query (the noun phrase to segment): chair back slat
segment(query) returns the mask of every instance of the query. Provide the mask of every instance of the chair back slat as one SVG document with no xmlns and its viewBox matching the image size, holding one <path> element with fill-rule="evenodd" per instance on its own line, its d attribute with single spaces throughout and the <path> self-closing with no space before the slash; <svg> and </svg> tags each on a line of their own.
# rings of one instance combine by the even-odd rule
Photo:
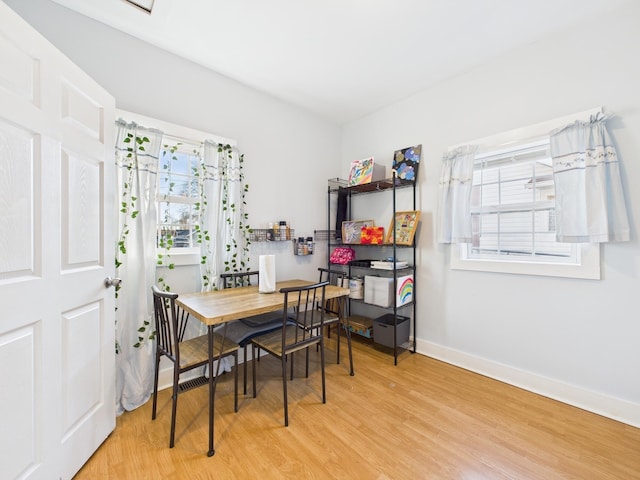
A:
<svg viewBox="0 0 640 480">
<path fill-rule="evenodd" d="M 173 302 L 174 304 L 172 308 L 174 308 L 175 314 L 177 321 L 177 341 L 181 343 L 184 339 L 185 334 L 188 323 L 189 317 L 189 313 L 182 309 Z"/>
<path fill-rule="evenodd" d="M 345 272 L 334 270 L 329 269 L 320 267 L 318 268 L 319 274 L 319 282 L 323 282 L 327 281 L 331 285 L 339 285 L 339 280 L 347 276 Z"/>
<path fill-rule="evenodd" d="M 345 272 L 332 270 L 320 267 L 318 270 L 320 274 L 319 282 L 327 282 L 332 285 L 342 286 L 342 281 L 346 276 Z M 326 313 L 334 315 L 339 315 L 341 307 L 343 309 L 344 302 L 342 298 L 336 297 L 337 298 L 330 299 L 323 303 Z"/>
<path fill-rule="evenodd" d="M 178 293 L 164 292 L 160 290 L 154 285 L 152 289 L 154 301 L 154 314 L 155 322 L 157 347 L 167 356 L 179 364 L 180 357 L 179 344 L 183 340 L 189 318 L 189 314 L 178 306 L 175 301 L 178 297 Z"/>
<path fill-rule="evenodd" d="M 292 309 L 295 319 L 295 323 L 300 327 L 293 330 L 295 338 L 287 338 L 287 331 L 291 335 L 292 330 L 286 328 L 288 320 L 287 315 L 283 318 L 282 343 L 282 349 L 294 349 L 305 343 L 318 341 L 322 341 L 322 329 L 324 325 L 324 319 L 325 313 L 324 309 L 317 307 L 325 303 L 325 291 L 328 281 L 302 287 L 293 287 L 279 290 L 284 294 L 284 305 L 286 311 L 286 306 L 290 304 L 290 299 L 294 299 L 294 305 Z"/>
<path fill-rule="evenodd" d="M 246 271 L 248 272 L 243 272 L 225 273 L 220 275 L 221 280 L 223 289 L 240 287 L 245 286 L 258 285 L 259 275 L 259 271 Z"/>
</svg>

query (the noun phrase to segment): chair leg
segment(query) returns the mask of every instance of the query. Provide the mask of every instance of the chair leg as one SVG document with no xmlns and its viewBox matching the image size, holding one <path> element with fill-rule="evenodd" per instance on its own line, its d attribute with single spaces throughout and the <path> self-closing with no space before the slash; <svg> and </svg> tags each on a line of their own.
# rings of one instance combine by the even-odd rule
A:
<svg viewBox="0 0 640 480">
<path fill-rule="evenodd" d="M 159 370 L 160 356 L 156 350 L 155 372 L 154 377 L 153 397 L 152 410 L 152 420 L 156 419 L 157 403 L 157 392 L 158 388 Z"/>
<path fill-rule="evenodd" d="M 353 376 L 355 374 L 353 365 L 352 344 L 351 333 L 346 324 L 339 326 L 339 328 L 344 328 L 345 330 L 345 334 L 347 338 L 348 347 L 348 351 L 350 367 L 350 375 Z"/>
<path fill-rule="evenodd" d="M 340 355 L 341 347 L 340 349 L 341 343 L 341 324 L 340 320 L 338 320 L 337 327 L 337 364 L 340 364 Z"/>
<path fill-rule="evenodd" d="M 234 357 L 234 412 L 238 412 L 238 367 L 239 369 L 238 362 L 238 351 L 236 350 L 233 355 Z M 245 389 L 246 387 L 246 375 L 245 377 Z"/>
<path fill-rule="evenodd" d="M 174 448 L 176 418 L 178 397 L 179 383 L 179 377 L 178 368 L 175 364 L 174 371 L 173 389 L 172 396 L 172 415 L 171 420 L 170 443 L 170 448 Z"/>
<path fill-rule="evenodd" d="M 322 386 L 322 404 L 326 403 L 325 372 L 325 351 L 323 342 L 322 337 L 320 341 L 321 362 L 321 366 Z"/>
<path fill-rule="evenodd" d="M 256 383 L 256 346 L 252 344 L 252 367 L 253 389 L 253 398 L 256 398 L 257 394 Z"/>
<path fill-rule="evenodd" d="M 287 389 L 286 366 L 286 360 L 287 356 L 283 354 L 281 358 L 282 366 L 283 393 L 284 409 L 285 427 L 288 426 L 288 404 Z M 291 363 L 293 367 L 293 356 L 292 354 Z M 293 375 L 293 369 L 292 372 Z"/>
<path fill-rule="evenodd" d="M 243 394 L 246 395 L 247 393 L 247 378 L 248 358 L 248 344 L 245 344 L 244 347 L 244 366 L 243 364 L 244 370 L 244 385 Z"/>
<path fill-rule="evenodd" d="M 292 352 L 290 355 L 290 372 L 291 380 L 295 379 L 294 378 L 294 355 Z"/>
</svg>

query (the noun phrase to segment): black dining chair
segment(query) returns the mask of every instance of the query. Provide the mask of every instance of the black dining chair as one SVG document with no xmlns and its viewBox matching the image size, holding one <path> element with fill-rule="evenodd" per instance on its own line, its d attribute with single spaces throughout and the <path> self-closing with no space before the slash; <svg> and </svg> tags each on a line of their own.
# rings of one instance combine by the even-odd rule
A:
<svg viewBox="0 0 640 480">
<path fill-rule="evenodd" d="M 248 271 L 244 272 L 223 273 L 220 276 L 222 283 L 223 289 L 254 285 L 258 285 L 259 277 L 259 271 Z"/>
<path fill-rule="evenodd" d="M 189 317 L 189 314 L 176 304 L 178 293 L 162 292 L 155 284 L 152 288 L 154 304 L 154 313 L 156 334 L 155 371 L 153 393 L 152 420 L 156 419 L 159 369 L 160 360 L 164 356 L 173 363 L 172 407 L 170 439 L 169 447 L 174 448 L 176 418 L 178 395 L 188 390 L 208 384 L 208 379 L 204 376 L 179 383 L 181 375 L 196 368 L 206 366 L 209 362 L 208 339 L 207 334 L 188 339 L 184 339 Z M 238 412 L 238 353 L 239 345 L 227 338 L 223 338 L 219 333 L 214 333 L 214 360 L 219 360 L 224 357 L 233 356 L 234 360 L 234 411 Z"/>
<path fill-rule="evenodd" d="M 230 322 L 227 325 L 226 337 L 237 343 L 243 350 L 244 356 L 243 367 L 243 394 L 247 395 L 248 347 L 251 339 L 257 335 L 273 331 L 280 328 L 282 315 L 282 311 L 277 311 L 250 317 Z M 220 275 L 222 282 L 223 289 L 255 285 L 258 285 L 259 277 L 259 271 L 241 272 L 225 273 Z"/>
<path fill-rule="evenodd" d="M 351 332 L 346 321 L 345 302 L 344 297 L 338 297 L 327 299 L 323 305 L 318 305 L 318 308 L 323 308 L 325 312 L 324 324 L 327 328 L 327 335 L 330 337 L 332 327 L 336 325 L 337 337 L 337 363 L 340 364 L 341 341 L 341 333 L 343 329 L 347 339 L 348 351 L 350 366 L 350 375 L 354 375 Z M 342 272 L 321 267 L 318 268 L 319 274 L 319 282 L 327 282 L 331 285 L 338 285 L 345 274 Z"/>
<path fill-rule="evenodd" d="M 316 306 L 325 304 L 325 291 L 328 281 L 304 286 L 279 289 L 284 295 L 283 310 L 278 330 L 253 337 L 251 341 L 253 353 L 253 396 L 257 397 L 256 380 L 256 350 L 261 349 L 277 358 L 281 361 L 283 387 L 284 413 L 284 424 L 288 427 L 287 366 L 288 361 L 291 367 L 291 381 L 294 376 L 293 360 L 294 353 L 303 350 L 318 346 L 320 352 L 322 385 L 322 404 L 326 403 L 324 348 L 324 337 L 323 333 L 325 310 Z M 308 363 L 305 375 L 308 376 Z"/>
</svg>

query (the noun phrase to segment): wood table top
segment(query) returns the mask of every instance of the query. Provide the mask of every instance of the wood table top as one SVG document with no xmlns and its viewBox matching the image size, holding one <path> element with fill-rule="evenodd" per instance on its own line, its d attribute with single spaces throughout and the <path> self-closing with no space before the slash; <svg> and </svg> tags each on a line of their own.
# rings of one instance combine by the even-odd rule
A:
<svg viewBox="0 0 640 480">
<path fill-rule="evenodd" d="M 283 308 L 284 294 L 279 293 L 279 289 L 310 285 L 318 282 L 297 279 L 277 282 L 275 293 L 260 293 L 257 286 L 240 287 L 206 292 L 180 294 L 176 302 L 180 306 L 203 323 L 210 326 L 224 323 L 230 321 L 279 310 Z M 335 298 L 348 295 L 350 289 L 328 284 L 325 291 L 325 299 Z M 289 302 L 292 306 L 297 302 L 297 298 L 291 297 Z"/>
</svg>

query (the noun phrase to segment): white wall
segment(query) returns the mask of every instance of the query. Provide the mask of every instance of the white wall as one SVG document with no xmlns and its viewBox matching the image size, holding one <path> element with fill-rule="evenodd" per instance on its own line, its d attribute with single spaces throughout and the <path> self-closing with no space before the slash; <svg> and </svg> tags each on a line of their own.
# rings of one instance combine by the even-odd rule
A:
<svg viewBox="0 0 640 480">
<path fill-rule="evenodd" d="M 46 0 L 4 0 L 115 96 L 119 108 L 237 139 L 246 159 L 250 221 L 256 228 L 278 219 L 289 220 L 297 233 L 306 234 L 325 226 L 326 178 L 347 174 L 349 161 L 371 155 L 389 166 L 393 150 L 422 142 L 423 149 L 418 200 L 423 222 L 419 237 L 418 310 L 418 346 L 422 352 L 640 426 L 640 383 L 636 372 L 640 362 L 640 288 L 639 274 L 640 246 L 638 241 L 640 164 L 636 160 L 640 153 L 640 66 L 638 62 L 640 5 L 631 5 L 571 31 L 560 33 L 429 89 L 413 97 L 339 129 L 296 108 L 80 16 Z M 449 269 L 449 247 L 435 245 L 433 228 L 441 156 L 448 146 L 602 105 L 619 116 L 608 123 L 622 159 L 623 180 L 632 228 L 632 241 L 603 247 L 603 280 L 591 281 L 453 271 Z M 324 256 L 292 257 L 289 245 L 253 245 L 254 262 L 260 253 L 278 253 L 279 276 L 315 278 L 315 267 L 323 263 Z M 187 268 L 175 273 L 177 282 L 187 291 L 198 285 L 197 271 Z"/>
<path fill-rule="evenodd" d="M 326 180 L 335 175 L 340 164 L 339 151 L 340 132 L 338 127 L 295 107 L 89 19 L 47 0 L 5 0 L 7 4 L 30 23 L 58 48 L 116 97 L 116 108 L 137 113 L 237 140 L 240 151 L 245 154 L 245 172 L 249 190 L 247 197 L 249 224 L 255 228 L 265 228 L 269 221 L 288 220 L 298 235 L 313 235 L 314 229 L 326 229 Z M 259 254 L 276 254 L 277 277 L 317 279 L 317 267 L 327 263 L 322 248 L 317 255 L 302 257 L 294 256 L 291 242 L 251 245 L 251 259 L 256 268 Z M 179 267 L 180 272 L 173 272 L 169 282 L 175 291 L 192 291 L 200 283 L 196 267 Z"/>
<path fill-rule="evenodd" d="M 424 151 L 419 174 L 419 204 L 424 220 L 419 241 L 420 266 L 417 279 L 417 333 L 420 351 L 640 426 L 640 384 L 637 373 L 640 362 L 640 244 L 638 238 L 640 191 L 640 62 L 640 6 L 637 2 L 578 28 L 556 34 L 443 83 L 346 126 L 343 130 L 342 175 L 347 171 L 350 160 L 371 155 L 377 158 L 389 158 L 395 149 L 421 143 Z M 458 271 L 449 269 L 450 247 L 435 244 L 434 224 L 442 153 L 453 145 L 602 105 L 618 116 L 608 123 L 621 159 L 623 179 L 632 232 L 631 242 L 603 246 L 602 281 L 592 281 Z"/>
</svg>

